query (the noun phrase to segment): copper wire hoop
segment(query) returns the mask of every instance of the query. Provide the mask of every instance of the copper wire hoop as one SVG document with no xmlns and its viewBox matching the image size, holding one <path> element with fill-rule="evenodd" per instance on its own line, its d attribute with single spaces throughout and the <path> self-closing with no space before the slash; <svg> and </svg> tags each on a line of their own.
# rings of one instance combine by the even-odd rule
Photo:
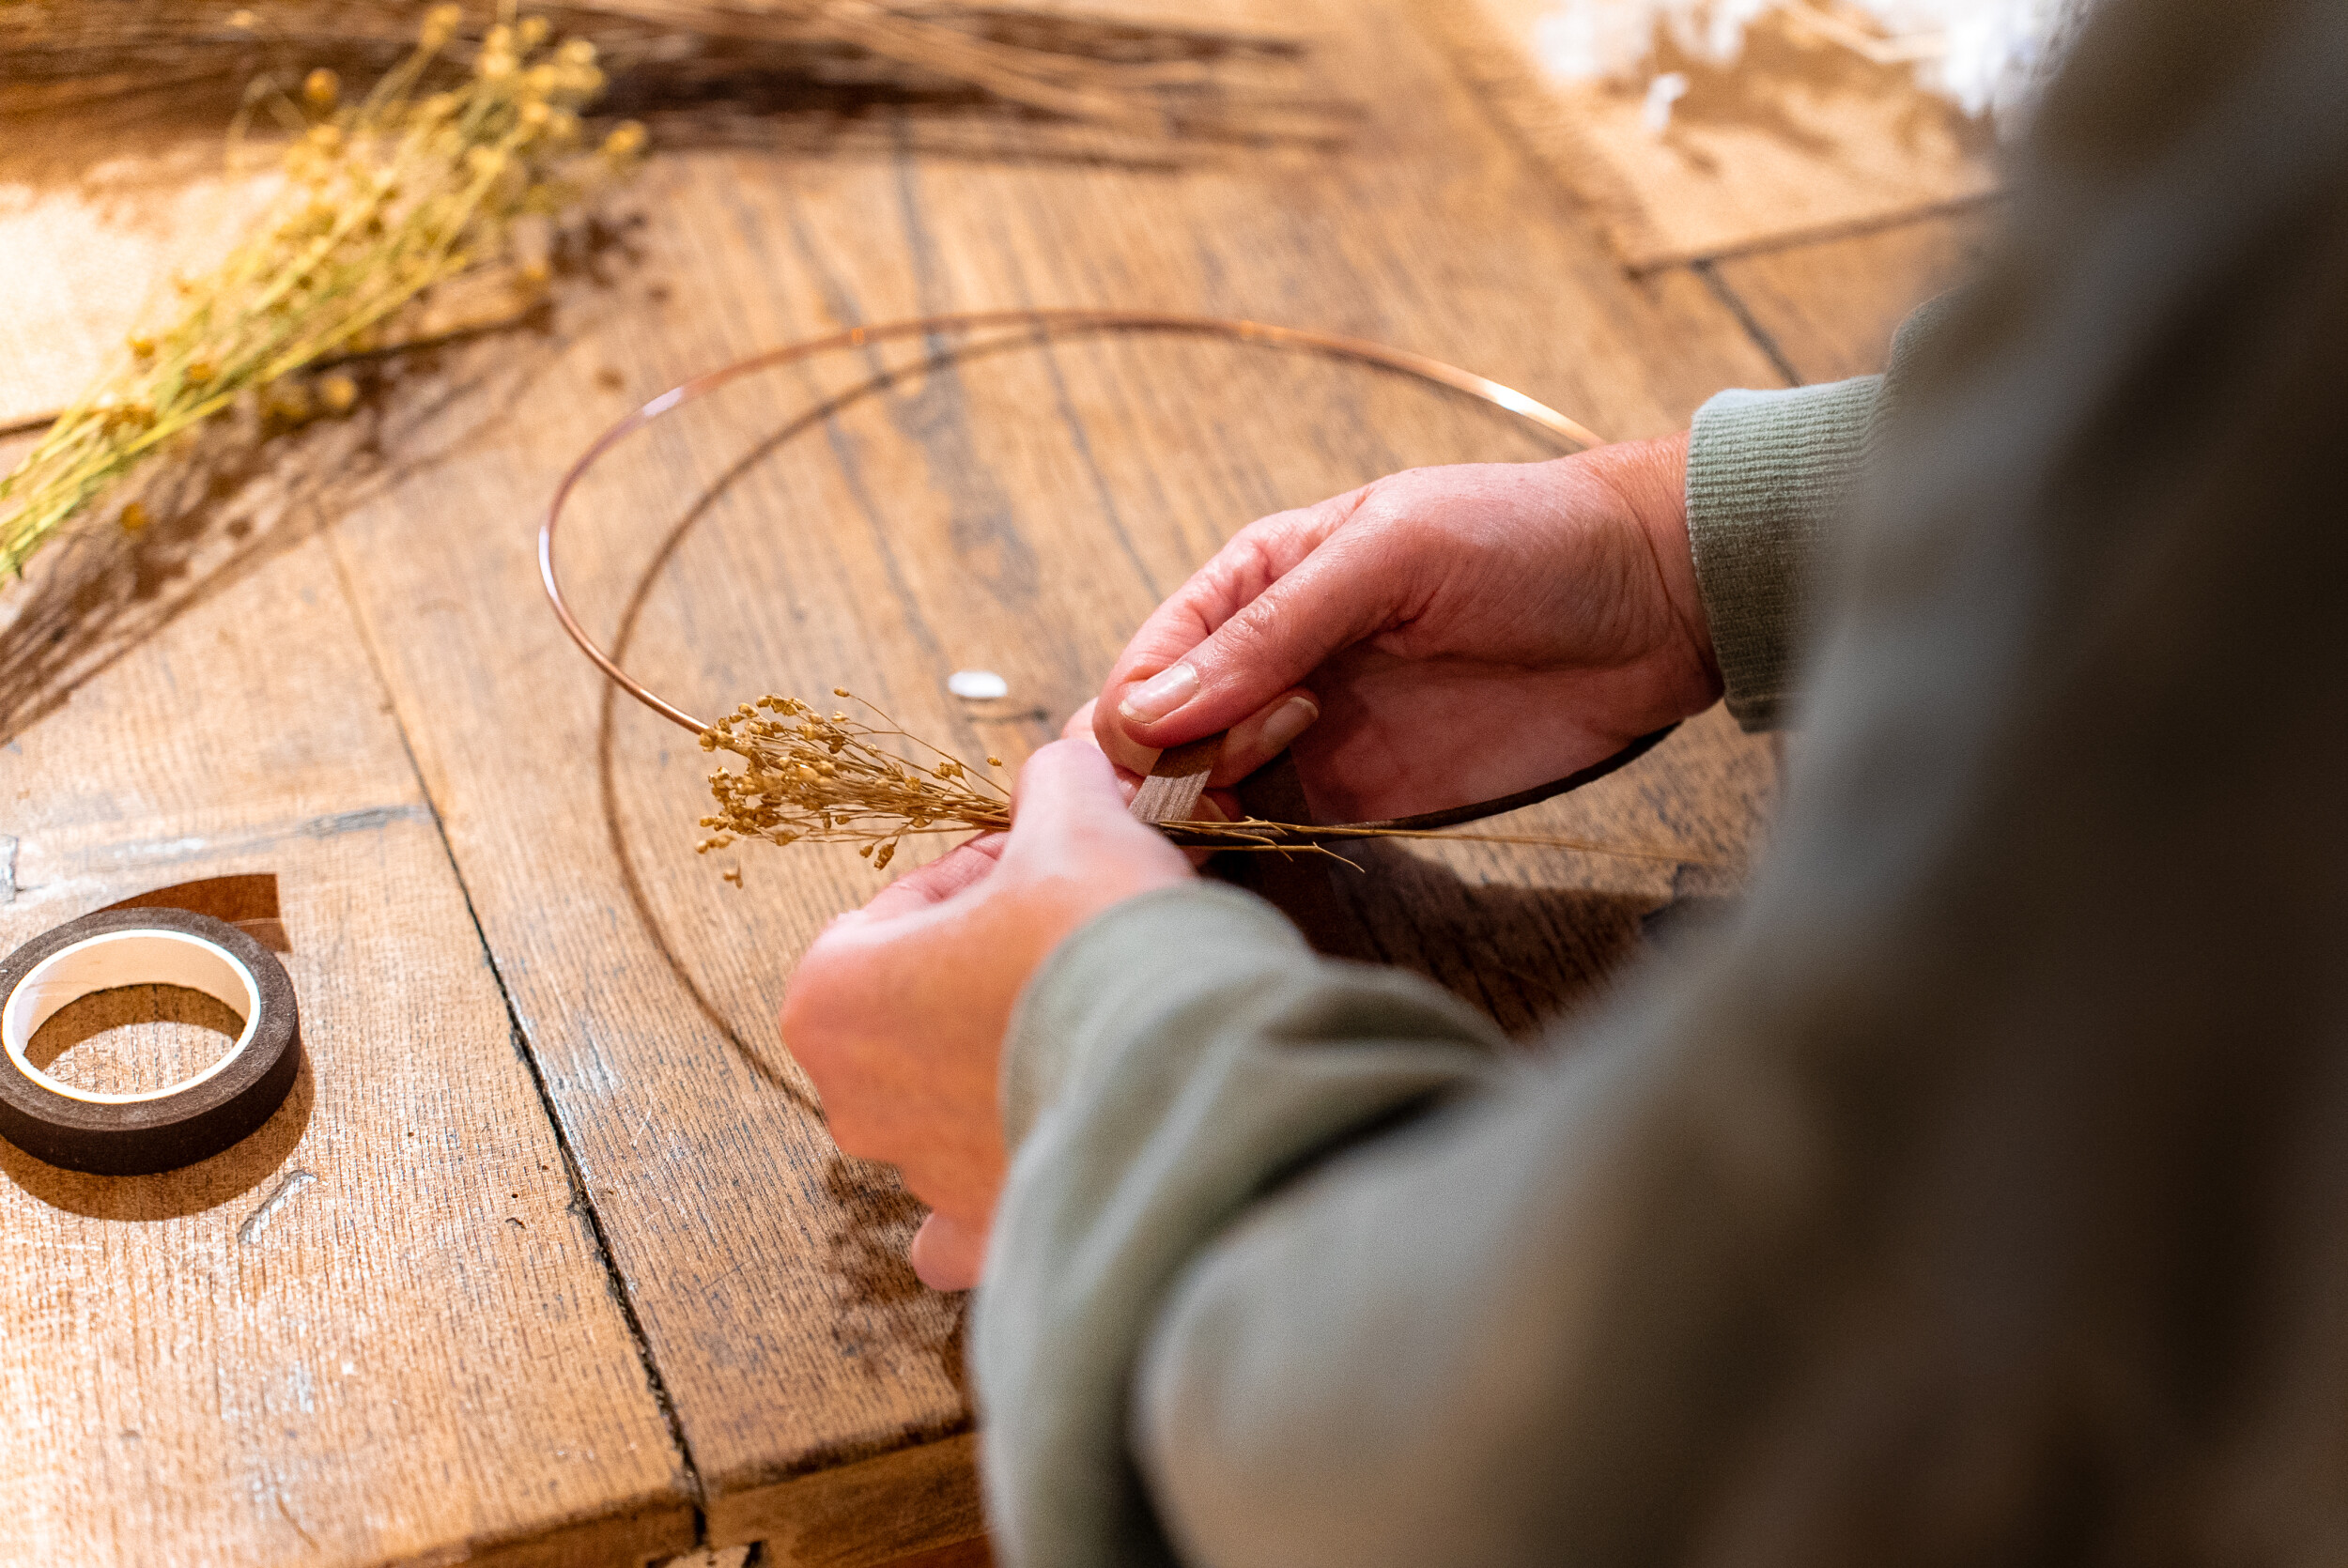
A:
<svg viewBox="0 0 2348 1568">
<path fill-rule="evenodd" d="M 565 501 L 594 464 L 622 440 L 676 408 L 749 375 L 832 352 L 904 339 L 1002 328 L 1029 327 L 1040 338 L 1088 331 L 1160 331 L 1303 349 L 1393 370 L 1470 396 L 1520 416 L 1585 449 L 1604 442 L 1587 427 L 1519 391 L 1432 358 L 1361 339 L 1242 319 L 1157 312 L 1068 309 L 1017 309 L 933 315 L 850 329 L 778 348 L 701 375 L 659 394 L 601 433 L 561 478 L 538 530 L 538 561 L 543 588 L 564 632 L 609 679 L 653 712 L 699 735 L 709 725 L 647 688 L 621 668 L 587 632 L 567 605 L 557 572 L 554 542 Z M 1670 731 L 1668 728 L 1636 739 L 1614 756 L 1556 781 L 1491 801 L 1385 822 L 1344 826 L 1409 829 L 1448 826 L 1527 806 L 1591 781 L 1643 754 Z"/>
</svg>

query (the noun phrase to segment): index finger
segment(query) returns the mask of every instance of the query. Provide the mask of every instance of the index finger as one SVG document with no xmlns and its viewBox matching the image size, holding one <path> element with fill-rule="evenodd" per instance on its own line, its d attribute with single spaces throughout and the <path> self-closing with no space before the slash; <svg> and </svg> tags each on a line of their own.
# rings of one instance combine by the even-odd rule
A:
<svg viewBox="0 0 2348 1568">
<path fill-rule="evenodd" d="M 1149 744 L 1130 733 L 1131 718 L 1119 710 L 1131 690 L 1176 667 L 1307 560 L 1356 512 L 1371 485 L 1306 507 L 1271 515 L 1243 529 L 1149 616 L 1120 656 L 1095 705 L 1092 728 L 1097 744 L 1121 767 L 1146 775 L 1161 745 L 1180 744 L 1224 727 L 1276 698 L 1305 670 L 1264 669 L 1236 683 L 1226 680 L 1214 711 L 1232 710 L 1223 723 L 1183 721 L 1180 733 L 1161 734 Z"/>
</svg>

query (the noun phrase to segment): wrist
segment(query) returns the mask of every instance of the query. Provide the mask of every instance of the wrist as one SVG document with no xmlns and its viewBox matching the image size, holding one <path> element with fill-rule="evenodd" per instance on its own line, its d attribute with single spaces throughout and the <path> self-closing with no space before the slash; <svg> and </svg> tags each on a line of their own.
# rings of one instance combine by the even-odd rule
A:
<svg viewBox="0 0 2348 1568">
<path fill-rule="evenodd" d="M 1705 606 L 1689 530 L 1686 484 L 1691 435 L 1685 430 L 1665 438 L 1611 443 L 1585 453 L 1592 469 L 1616 493 L 1651 555 L 1659 588 L 1708 694 L 1707 702 L 1718 698 L 1723 683 Z"/>
</svg>

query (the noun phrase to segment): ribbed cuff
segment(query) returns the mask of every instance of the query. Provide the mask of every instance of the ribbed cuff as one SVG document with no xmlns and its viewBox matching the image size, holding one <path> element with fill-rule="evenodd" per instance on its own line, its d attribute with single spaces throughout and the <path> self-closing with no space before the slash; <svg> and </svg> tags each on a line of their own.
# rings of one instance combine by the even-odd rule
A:
<svg viewBox="0 0 2348 1568">
<path fill-rule="evenodd" d="M 1785 722 L 1817 554 L 1848 501 L 1861 468 L 1867 435 L 1882 379 L 1871 377 L 1775 392 L 1724 391 L 1704 405 L 1693 421 L 1687 473 L 1687 517 L 1694 564 L 1730 712 L 1746 730 L 1772 729 Z"/>
</svg>

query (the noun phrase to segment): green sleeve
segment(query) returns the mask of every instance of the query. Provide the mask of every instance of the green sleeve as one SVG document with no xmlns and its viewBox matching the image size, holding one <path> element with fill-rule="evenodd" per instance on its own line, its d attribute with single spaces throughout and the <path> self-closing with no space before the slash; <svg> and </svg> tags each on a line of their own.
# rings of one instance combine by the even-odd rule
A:
<svg viewBox="0 0 2348 1568">
<path fill-rule="evenodd" d="M 1773 730 L 1788 722 L 1796 677 L 1823 554 L 1873 464 L 1873 452 L 1916 363 L 1954 309 L 1958 292 L 1926 300 L 1901 324 L 1885 375 L 1776 391 L 1723 391 L 1697 410 L 1691 433 L 1686 498 L 1691 552 L 1731 713 L 1747 730 Z"/>
<path fill-rule="evenodd" d="M 1700 407 L 1691 427 L 1687 477 L 1687 516 L 1692 556 L 1731 713 L 1748 731 L 1775 728 L 1785 721 L 1809 593 L 1821 546 L 1857 482 L 1882 379 L 1872 377 L 1776 392 L 1724 391 Z"/>
<path fill-rule="evenodd" d="M 1032 1568 L 1169 1560 L 1128 1438 L 1134 1370 L 1178 1275 L 1196 1253 L 1272 1189 L 1366 1130 L 1387 1129 L 1490 1075 L 1497 1038 L 1489 1022 L 1416 976 L 1319 960 L 1271 905 L 1229 887 L 1200 881 L 1120 903 L 1061 944 L 1025 992 L 1005 1043 L 1005 1136 L 1016 1152 L 998 1209 L 972 1331 L 973 1363 L 986 1444 L 988 1503 L 999 1560 Z"/>
</svg>

